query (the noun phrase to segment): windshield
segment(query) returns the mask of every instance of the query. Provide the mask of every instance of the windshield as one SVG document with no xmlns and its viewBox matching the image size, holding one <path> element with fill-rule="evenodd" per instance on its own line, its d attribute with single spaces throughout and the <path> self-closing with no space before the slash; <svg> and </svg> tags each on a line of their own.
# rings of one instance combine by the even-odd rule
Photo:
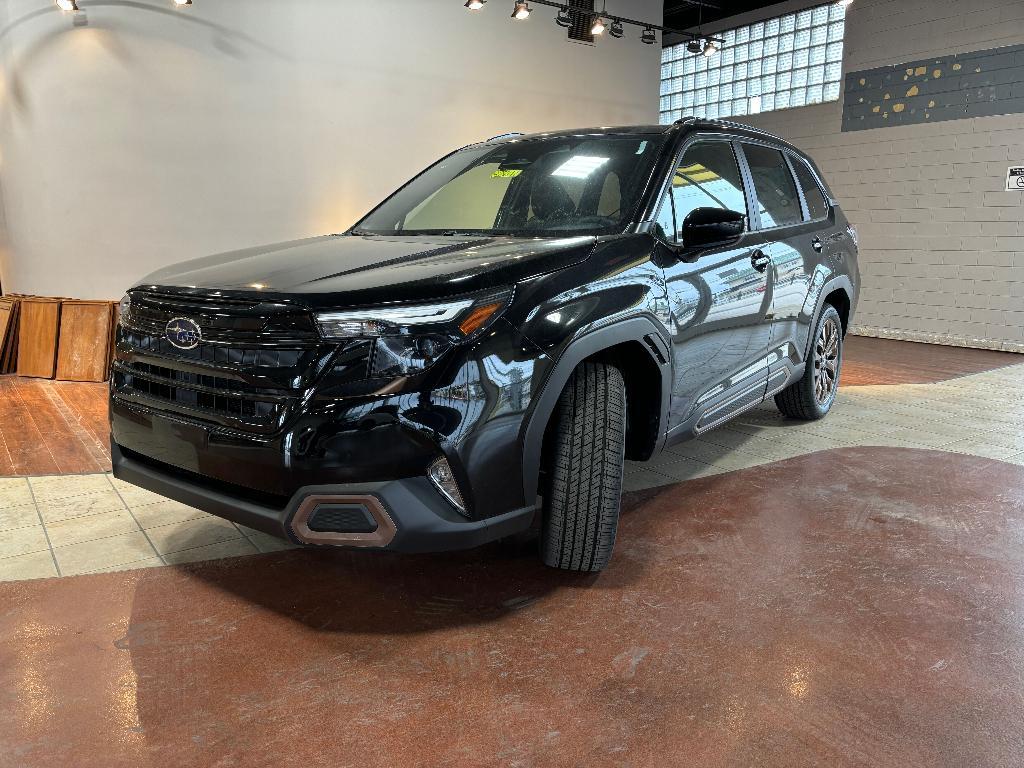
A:
<svg viewBox="0 0 1024 768">
<path fill-rule="evenodd" d="M 355 226 L 356 234 L 499 234 L 515 236 L 605 234 L 621 231 L 635 210 L 664 141 L 663 135 L 568 137 L 516 141 L 498 145 L 476 145 L 454 153 L 422 173 Z"/>
</svg>

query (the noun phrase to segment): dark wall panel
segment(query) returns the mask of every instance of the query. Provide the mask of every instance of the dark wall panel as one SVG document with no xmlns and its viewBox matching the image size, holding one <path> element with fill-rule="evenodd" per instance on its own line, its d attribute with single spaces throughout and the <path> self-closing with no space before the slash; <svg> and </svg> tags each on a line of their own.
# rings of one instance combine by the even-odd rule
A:
<svg viewBox="0 0 1024 768">
<path fill-rule="evenodd" d="M 1024 44 L 958 54 L 850 73 L 846 74 L 842 131 L 852 131 L 883 127 L 1024 112 Z"/>
</svg>

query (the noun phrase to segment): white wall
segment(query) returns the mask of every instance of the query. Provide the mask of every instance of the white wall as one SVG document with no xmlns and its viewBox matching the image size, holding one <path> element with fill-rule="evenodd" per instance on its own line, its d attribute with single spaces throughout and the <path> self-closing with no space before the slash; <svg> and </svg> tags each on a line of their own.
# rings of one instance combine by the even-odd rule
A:
<svg viewBox="0 0 1024 768">
<path fill-rule="evenodd" d="M 1024 165 L 1024 114 L 979 118 L 841 133 L 841 102 L 749 116 L 740 119 L 783 136 L 815 156 L 861 237 L 862 296 L 854 330 L 862 334 L 1002 349 L 1024 352 L 1024 193 L 1003 192 L 1007 165 Z M 932 57 L 1024 43 L 1024 2 L 1020 0 L 855 0 L 847 15 L 844 73 Z"/>
<path fill-rule="evenodd" d="M 643 46 L 632 28 L 623 40 L 604 39 L 593 47 L 568 42 L 549 8 L 537 7 L 525 23 L 509 19 L 512 4 L 493 0 L 481 12 L 467 12 L 460 0 L 198 0 L 190 9 L 174 10 L 170 0 L 79 0 L 89 24 L 78 28 L 48 0 L 0 0 L 2 83 L 0 91 L 0 277 L 5 291 L 117 299 L 128 284 L 159 266 L 209 253 L 344 229 L 401 182 L 452 148 L 503 132 L 656 121 L 660 46 Z M 630 16 L 661 22 L 661 0 L 630 0 Z"/>
</svg>

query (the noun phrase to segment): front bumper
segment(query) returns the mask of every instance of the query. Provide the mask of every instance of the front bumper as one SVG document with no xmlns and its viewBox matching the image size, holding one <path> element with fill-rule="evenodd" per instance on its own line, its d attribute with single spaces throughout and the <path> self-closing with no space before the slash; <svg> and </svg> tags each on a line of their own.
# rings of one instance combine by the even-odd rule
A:
<svg viewBox="0 0 1024 768">
<path fill-rule="evenodd" d="M 151 491 L 256 530 L 301 544 L 368 547 L 409 553 L 445 551 L 471 548 L 527 530 L 534 523 L 535 507 L 523 507 L 487 519 L 470 520 L 460 516 L 434 489 L 426 478 L 417 477 L 378 482 L 303 486 L 296 491 L 283 507 L 242 497 L 226 485 L 212 482 L 203 477 L 126 452 L 112 441 L 111 450 L 114 476 Z M 348 534 L 363 538 L 327 537 L 309 529 L 305 522 L 318 504 L 362 504 L 377 522 L 376 530 L 367 534 Z"/>
</svg>

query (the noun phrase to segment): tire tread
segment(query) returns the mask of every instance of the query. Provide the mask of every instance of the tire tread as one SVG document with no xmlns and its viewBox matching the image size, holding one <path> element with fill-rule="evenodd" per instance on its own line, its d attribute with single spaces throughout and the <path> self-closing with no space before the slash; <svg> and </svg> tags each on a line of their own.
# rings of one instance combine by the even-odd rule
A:
<svg viewBox="0 0 1024 768">
<path fill-rule="evenodd" d="M 550 481 L 545 506 L 542 553 L 545 563 L 554 567 L 576 571 L 599 571 L 607 565 L 614 545 L 619 513 L 625 442 L 625 385 L 621 373 L 614 366 L 586 361 L 576 369 L 561 396 L 556 409 L 551 458 Z"/>
</svg>

